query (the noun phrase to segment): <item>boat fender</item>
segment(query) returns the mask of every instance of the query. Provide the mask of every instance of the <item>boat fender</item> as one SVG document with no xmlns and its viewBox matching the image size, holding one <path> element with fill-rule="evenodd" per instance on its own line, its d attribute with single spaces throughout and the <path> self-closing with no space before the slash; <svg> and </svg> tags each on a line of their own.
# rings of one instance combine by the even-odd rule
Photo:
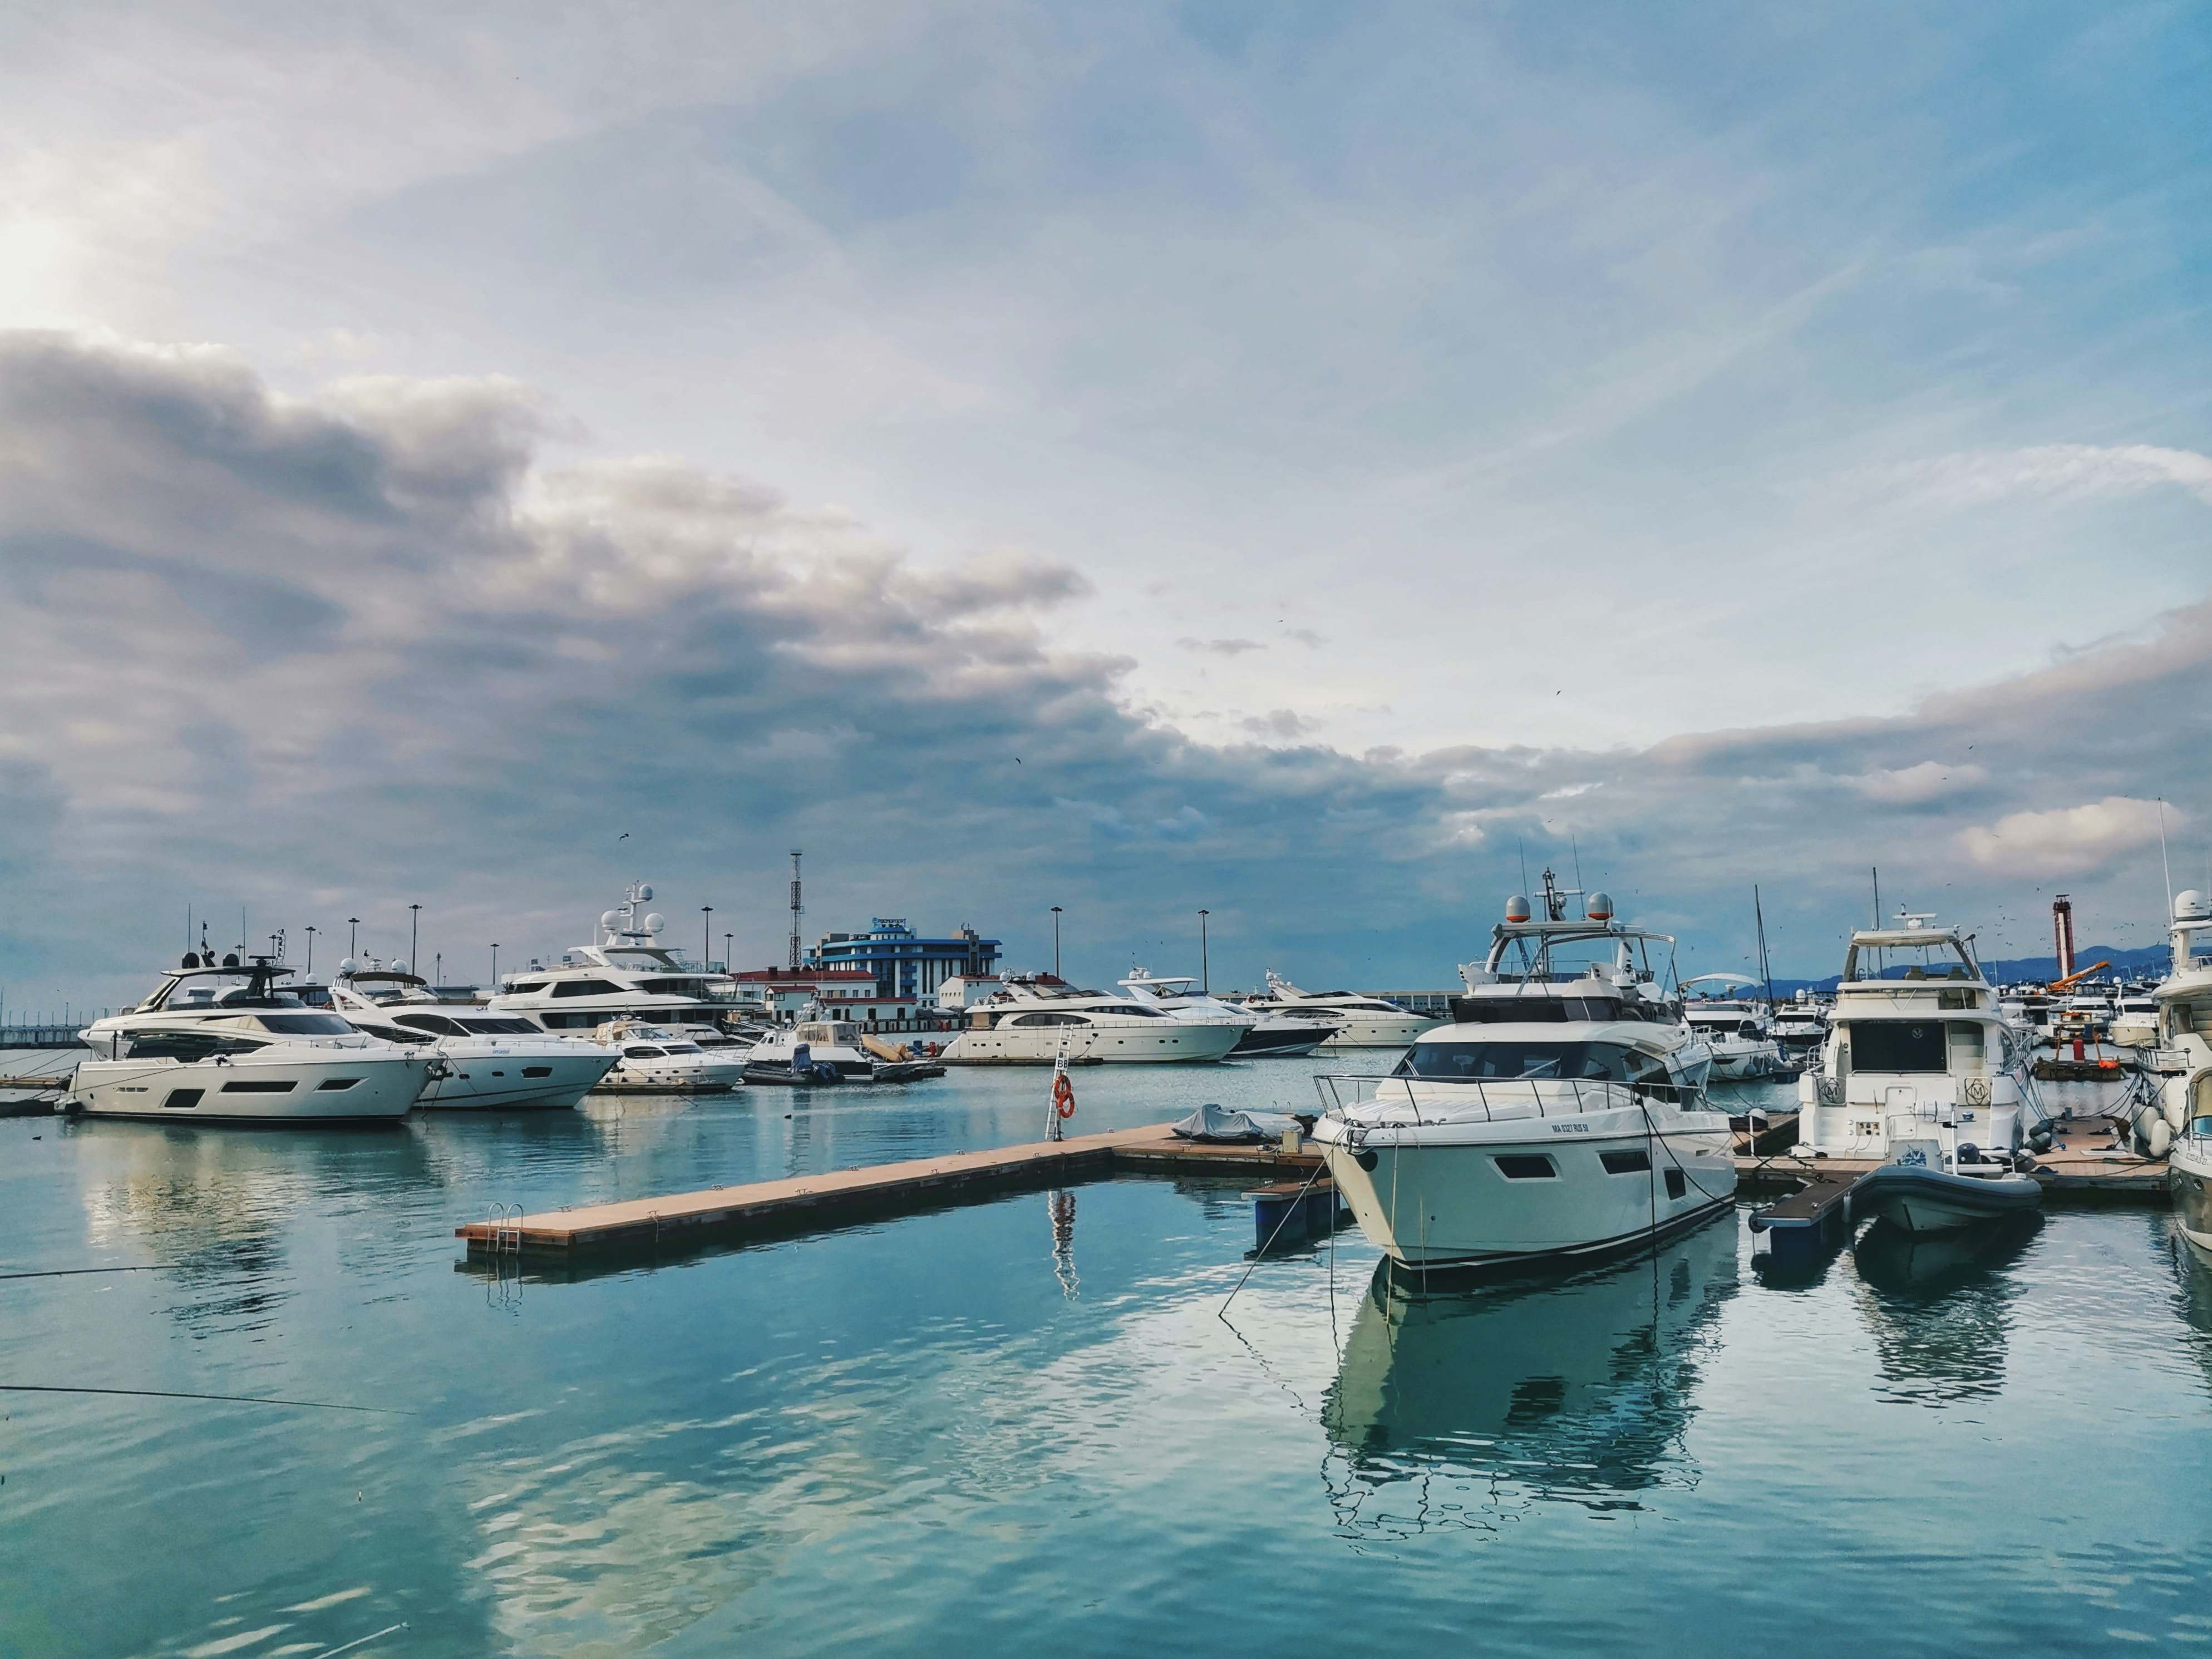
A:
<svg viewBox="0 0 2212 1659">
<path fill-rule="evenodd" d="M 2147 1113 L 2143 1119 L 2139 1121 L 2140 1139 L 2145 1151 L 2151 1158 L 2159 1158 L 2166 1157 L 2172 1145 L 2172 1128 L 2162 1115 Z"/>
</svg>

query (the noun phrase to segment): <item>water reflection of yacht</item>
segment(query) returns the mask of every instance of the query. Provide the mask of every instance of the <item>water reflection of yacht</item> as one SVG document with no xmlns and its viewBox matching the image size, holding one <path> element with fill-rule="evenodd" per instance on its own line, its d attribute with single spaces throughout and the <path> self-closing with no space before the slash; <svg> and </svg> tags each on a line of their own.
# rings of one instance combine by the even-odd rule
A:
<svg viewBox="0 0 2212 1659">
<path fill-rule="evenodd" d="M 1339 1514 L 1364 1527 L 1407 1522 L 1395 1490 L 1417 1487 L 1431 1513 L 1458 1512 L 1552 1498 L 1617 1508 L 1634 1494 L 1694 1478 L 1682 1445 L 1718 1313 L 1739 1286 L 1735 1231 L 1706 1229 L 1662 1247 L 1656 1255 L 1571 1279 L 1421 1297 L 1418 1276 L 1382 1263 L 1352 1322 L 1338 1376 L 1323 1404 L 1323 1427 L 1335 1449 L 1331 1477 Z M 1437 1492 L 1439 1479 L 1458 1492 Z"/>
<path fill-rule="evenodd" d="M 2021 1293 L 2017 1279 L 2004 1271 L 2031 1246 L 2043 1222 L 2039 1213 L 2029 1211 L 1978 1229 L 1936 1234 L 1915 1233 L 1880 1219 L 1854 1245 L 1861 1311 L 1875 1344 L 1887 1397 L 1937 1407 L 1993 1395 L 2002 1386 L 2011 1304 Z"/>
</svg>

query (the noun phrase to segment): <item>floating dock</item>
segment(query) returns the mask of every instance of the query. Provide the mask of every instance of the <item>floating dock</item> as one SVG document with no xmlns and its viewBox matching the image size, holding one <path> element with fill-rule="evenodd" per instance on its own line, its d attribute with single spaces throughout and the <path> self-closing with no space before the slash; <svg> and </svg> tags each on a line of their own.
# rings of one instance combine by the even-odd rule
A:
<svg viewBox="0 0 2212 1659">
<path fill-rule="evenodd" d="M 933 1209 L 997 1192 L 1062 1185 L 1133 1169 L 1193 1174 L 1259 1172 L 1303 1176 L 1320 1164 L 1315 1152 L 1286 1152 L 1278 1143 L 1210 1144 L 1183 1140 L 1164 1124 L 696 1192 L 471 1223 L 455 1230 L 472 1255 L 570 1257 L 590 1252 L 690 1246 L 730 1238 L 810 1231 L 890 1215 Z"/>
</svg>

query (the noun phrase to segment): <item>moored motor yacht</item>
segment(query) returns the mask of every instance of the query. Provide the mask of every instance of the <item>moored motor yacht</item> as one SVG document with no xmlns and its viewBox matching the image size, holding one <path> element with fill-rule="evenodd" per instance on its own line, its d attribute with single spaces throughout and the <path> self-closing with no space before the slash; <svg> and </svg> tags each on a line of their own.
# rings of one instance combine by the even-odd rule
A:
<svg viewBox="0 0 2212 1659">
<path fill-rule="evenodd" d="M 2193 952 L 2197 935 L 2212 933 L 2212 902 L 2194 890 L 2181 892 L 2173 902 L 2169 936 L 2171 949 L 2169 972 L 2154 990 L 2159 1011 L 2157 1061 L 2160 1074 L 2154 1105 L 2136 1118 L 2134 1137 L 2138 1149 L 2154 1156 L 2167 1156 L 2169 1191 L 2179 1224 L 2188 1240 L 2201 1249 L 2212 1250 L 2212 957 Z"/>
<path fill-rule="evenodd" d="M 852 1022 L 824 1016 L 816 1006 L 792 1025 L 769 1032 L 746 1054 L 745 1081 L 755 1084 L 826 1084 L 873 1081 L 877 1066 L 872 1056 L 862 1049 L 860 1028 Z"/>
<path fill-rule="evenodd" d="M 1939 1231 L 2033 1207 L 2041 1200 L 2039 1183 L 2015 1167 L 2025 1148 L 2049 1146 L 2051 1129 L 2033 1079 L 2028 1044 L 2002 1013 L 1966 938 L 1927 916 L 1901 912 L 1896 927 L 1854 931 L 1846 951 L 1830 1036 L 1817 1066 L 1799 1079 L 1801 1156 L 1876 1160 L 1886 1167 L 1861 1178 L 1851 1194 L 1851 1216 L 1882 1215 L 1911 1231 Z"/>
<path fill-rule="evenodd" d="M 1370 1240 L 1404 1267 L 1492 1268 L 1595 1259 L 1698 1224 L 1729 1208 L 1736 1179 L 1729 1119 L 1704 1097 L 1711 1055 L 1650 970 L 1650 947 L 1673 939 L 1618 923 L 1605 894 L 1590 894 L 1584 918 L 1567 919 L 1548 871 L 1543 921 L 1516 895 L 1494 932 L 1486 961 L 1462 969 L 1467 995 L 1452 1000 L 1452 1023 L 1421 1034 L 1388 1078 L 1321 1078 L 1323 1112 L 1312 1132 L 1334 1179 Z"/>
<path fill-rule="evenodd" d="M 2107 1040 L 2115 1046 L 2143 1048 L 2156 1047 L 2159 1040 L 2159 1005 L 2155 995 L 2130 992 L 2120 995 L 2107 1028 Z"/>
<path fill-rule="evenodd" d="M 90 1116 L 261 1125 L 396 1121 L 410 1110 L 441 1066 L 435 1056 L 364 1036 L 337 1015 L 310 1007 L 278 982 L 292 971 L 268 958 L 228 954 L 220 963 L 195 951 L 136 1008 L 99 1020 L 79 1034 L 91 1051 L 73 1075 L 62 1109 Z"/>
<path fill-rule="evenodd" d="M 422 1045 L 445 1064 L 416 1102 L 423 1109 L 571 1109 L 613 1069 L 618 1057 L 594 1042 L 550 1035 L 520 1015 L 489 1012 L 478 1005 L 441 1002 L 422 978 L 399 966 L 357 965 L 349 958 L 326 988 L 331 1011 L 365 1034 L 402 1045 Z"/>
<path fill-rule="evenodd" d="M 545 1030 L 585 1036 L 613 1019 L 640 1020 L 663 1026 L 693 1026 L 709 1039 L 718 1033 L 720 1018 L 737 1012 L 732 982 L 726 976 L 687 965 L 659 941 L 665 919 L 643 908 L 653 897 L 650 884 L 634 882 L 626 891 L 624 906 L 602 913 L 594 943 L 574 947 L 550 966 L 537 963 L 502 976 L 499 990 L 486 1000 L 490 1011 L 520 1015 Z"/>
<path fill-rule="evenodd" d="M 1204 1022 L 1180 1019 L 1148 1003 L 1053 983 L 1010 980 L 1006 988 L 969 1009 L 967 1026 L 937 1056 L 944 1065 L 1052 1065 L 1062 1060 L 1073 1064 L 1209 1063 L 1225 1058 L 1247 1027 L 1230 1021 Z"/>
<path fill-rule="evenodd" d="M 1334 1027 L 1321 1046 L 1328 1053 L 1364 1048 L 1401 1048 L 1444 1021 L 1434 1017 L 1417 1014 L 1384 999 L 1342 991 L 1307 993 L 1270 969 L 1266 975 L 1267 992 L 1247 999 L 1243 1006 L 1256 1013 L 1328 1022 Z"/>
<path fill-rule="evenodd" d="M 1753 1081 L 1774 1077 L 1784 1070 L 1781 1048 L 1770 1031 L 1767 1012 L 1760 1006 L 1742 999 L 1702 996 L 1684 1000 L 1684 1015 L 1693 1030 L 1705 1041 L 1712 1054 L 1711 1079 L 1717 1082 Z M 1744 975 L 1714 972 L 1683 981 L 1682 989 L 1702 984 L 1748 987 L 1759 982 Z"/>
<path fill-rule="evenodd" d="M 1176 1018 L 1195 1024 L 1234 1024 L 1243 1028 L 1229 1058 L 1301 1058 L 1310 1054 L 1337 1030 L 1336 1021 L 1261 1012 L 1191 990 L 1199 981 L 1189 976 L 1155 977 L 1140 968 L 1119 982 L 1133 1000 L 1157 1007 Z"/>
<path fill-rule="evenodd" d="M 716 1093 L 730 1091 L 744 1081 L 745 1064 L 737 1054 L 702 1047 L 684 1028 L 659 1026 L 641 1020 L 623 1019 L 607 1022 L 594 1033 L 595 1042 L 614 1056 L 614 1064 L 595 1087 L 604 1092 Z"/>
</svg>

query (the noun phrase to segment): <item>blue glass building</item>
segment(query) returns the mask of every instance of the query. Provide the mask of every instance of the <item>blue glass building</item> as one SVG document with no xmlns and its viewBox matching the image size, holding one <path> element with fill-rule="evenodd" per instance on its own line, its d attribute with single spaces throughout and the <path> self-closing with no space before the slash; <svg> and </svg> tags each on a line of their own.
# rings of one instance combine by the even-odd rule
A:
<svg viewBox="0 0 2212 1659">
<path fill-rule="evenodd" d="M 866 970 L 874 977 L 879 996 L 928 999 L 946 979 L 957 975 L 987 975 L 997 973 L 1001 941 L 981 937 L 973 927 L 963 926 L 955 936 L 933 939 L 918 936 L 903 918 L 875 918 L 866 933 L 826 933 L 808 955 L 811 967 Z"/>
</svg>

